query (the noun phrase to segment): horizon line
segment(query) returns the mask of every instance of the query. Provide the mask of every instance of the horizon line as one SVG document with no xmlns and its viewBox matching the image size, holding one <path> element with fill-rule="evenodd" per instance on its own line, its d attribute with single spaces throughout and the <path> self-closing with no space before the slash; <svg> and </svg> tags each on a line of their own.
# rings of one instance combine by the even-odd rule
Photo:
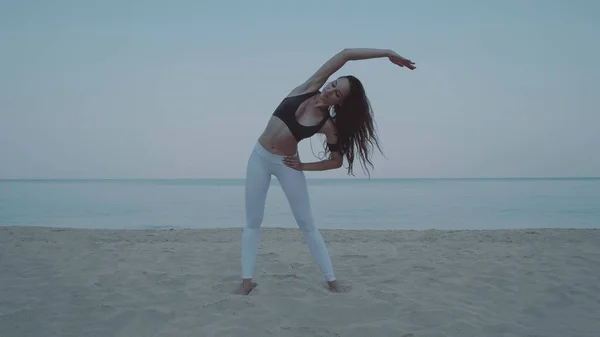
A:
<svg viewBox="0 0 600 337">
<path fill-rule="evenodd" d="M 513 179 L 530 179 L 550 180 L 567 179 L 600 179 L 600 176 L 518 176 L 496 177 L 492 176 L 488 177 L 467 177 L 379 177 L 375 178 L 363 177 L 307 177 L 307 180 L 490 180 Z M 65 180 L 73 181 L 74 180 L 123 180 L 243 180 L 247 179 L 243 177 L 233 178 L 149 178 L 127 178 L 121 177 L 123 178 L 0 178 L 0 181 L 32 181 Z"/>
</svg>

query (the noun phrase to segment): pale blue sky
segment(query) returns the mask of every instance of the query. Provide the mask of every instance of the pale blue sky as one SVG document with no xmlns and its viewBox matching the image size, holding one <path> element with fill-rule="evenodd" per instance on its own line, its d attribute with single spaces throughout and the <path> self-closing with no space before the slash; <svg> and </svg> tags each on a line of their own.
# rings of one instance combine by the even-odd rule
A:
<svg viewBox="0 0 600 337">
<path fill-rule="evenodd" d="M 362 80 L 372 102 L 386 159 L 376 153 L 372 177 L 463 177 L 600 176 L 600 119 L 599 114 L 600 60 L 600 4 L 595 1 L 516 0 L 504 1 L 245 1 L 4 1 L 0 3 L 0 153 L 0 178 L 243 178 L 249 153 L 278 102 L 336 52 L 347 47 L 390 48 L 417 63 L 415 72 L 396 67 L 386 59 L 351 62 L 334 75 L 353 74 Z M 316 162 L 307 139 L 299 146 L 302 160 Z M 345 169 L 329 172 L 306 172 L 311 177 L 346 177 Z M 312 138 L 313 152 L 319 151 L 322 137 Z M 365 177 L 357 163 L 357 177 Z"/>
</svg>

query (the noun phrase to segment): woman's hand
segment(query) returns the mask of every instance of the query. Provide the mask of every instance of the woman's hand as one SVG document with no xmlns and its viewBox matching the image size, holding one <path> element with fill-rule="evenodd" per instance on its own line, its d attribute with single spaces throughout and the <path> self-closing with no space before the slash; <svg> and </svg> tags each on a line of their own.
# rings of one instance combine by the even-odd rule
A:
<svg viewBox="0 0 600 337">
<path fill-rule="evenodd" d="M 394 52 L 392 52 L 392 54 L 388 57 L 391 62 L 402 67 L 406 67 L 412 70 L 413 70 L 417 67 L 414 66 L 414 62 L 411 61 L 401 56 Z"/>
<path fill-rule="evenodd" d="M 303 168 L 303 164 L 300 160 L 298 156 L 287 156 L 283 158 L 283 163 L 287 166 L 299 171 L 302 171 Z"/>
</svg>

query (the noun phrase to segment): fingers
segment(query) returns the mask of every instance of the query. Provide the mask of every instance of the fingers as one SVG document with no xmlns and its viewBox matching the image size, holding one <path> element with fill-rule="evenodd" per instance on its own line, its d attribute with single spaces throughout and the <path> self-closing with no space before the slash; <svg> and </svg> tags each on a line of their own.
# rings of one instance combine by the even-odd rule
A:
<svg viewBox="0 0 600 337">
<path fill-rule="evenodd" d="M 390 60 L 394 63 L 401 67 L 406 67 L 412 70 L 416 68 L 414 65 L 415 63 L 412 61 L 408 59 L 406 59 L 400 56 L 398 56 Z"/>
<path fill-rule="evenodd" d="M 405 61 L 401 62 L 395 63 L 402 67 L 406 67 L 412 70 L 416 68 L 414 65 L 414 62 L 408 61 Z"/>
<path fill-rule="evenodd" d="M 402 65 L 410 69 L 414 69 L 415 67 L 414 65 L 415 63 L 409 60 L 405 59 L 403 60 L 402 61 Z"/>
<path fill-rule="evenodd" d="M 297 164 L 298 160 L 296 158 L 292 157 L 284 157 L 283 160 L 282 160 L 285 165 L 289 166 L 293 166 Z"/>
<path fill-rule="evenodd" d="M 298 169 L 300 166 L 300 162 L 298 159 L 298 158 L 291 156 L 293 157 L 284 157 L 282 160 L 283 164 L 287 166 L 294 169 Z"/>
</svg>

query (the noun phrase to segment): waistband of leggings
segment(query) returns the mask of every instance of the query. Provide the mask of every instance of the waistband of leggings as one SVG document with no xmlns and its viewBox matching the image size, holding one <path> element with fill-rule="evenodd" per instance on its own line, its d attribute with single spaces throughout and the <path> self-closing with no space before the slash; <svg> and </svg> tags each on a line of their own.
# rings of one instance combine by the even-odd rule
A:
<svg viewBox="0 0 600 337">
<path fill-rule="evenodd" d="M 254 148 L 254 152 L 255 152 L 268 161 L 275 164 L 281 164 L 283 165 L 282 159 L 286 156 L 277 154 L 271 152 L 266 149 L 257 141 Z"/>
</svg>

